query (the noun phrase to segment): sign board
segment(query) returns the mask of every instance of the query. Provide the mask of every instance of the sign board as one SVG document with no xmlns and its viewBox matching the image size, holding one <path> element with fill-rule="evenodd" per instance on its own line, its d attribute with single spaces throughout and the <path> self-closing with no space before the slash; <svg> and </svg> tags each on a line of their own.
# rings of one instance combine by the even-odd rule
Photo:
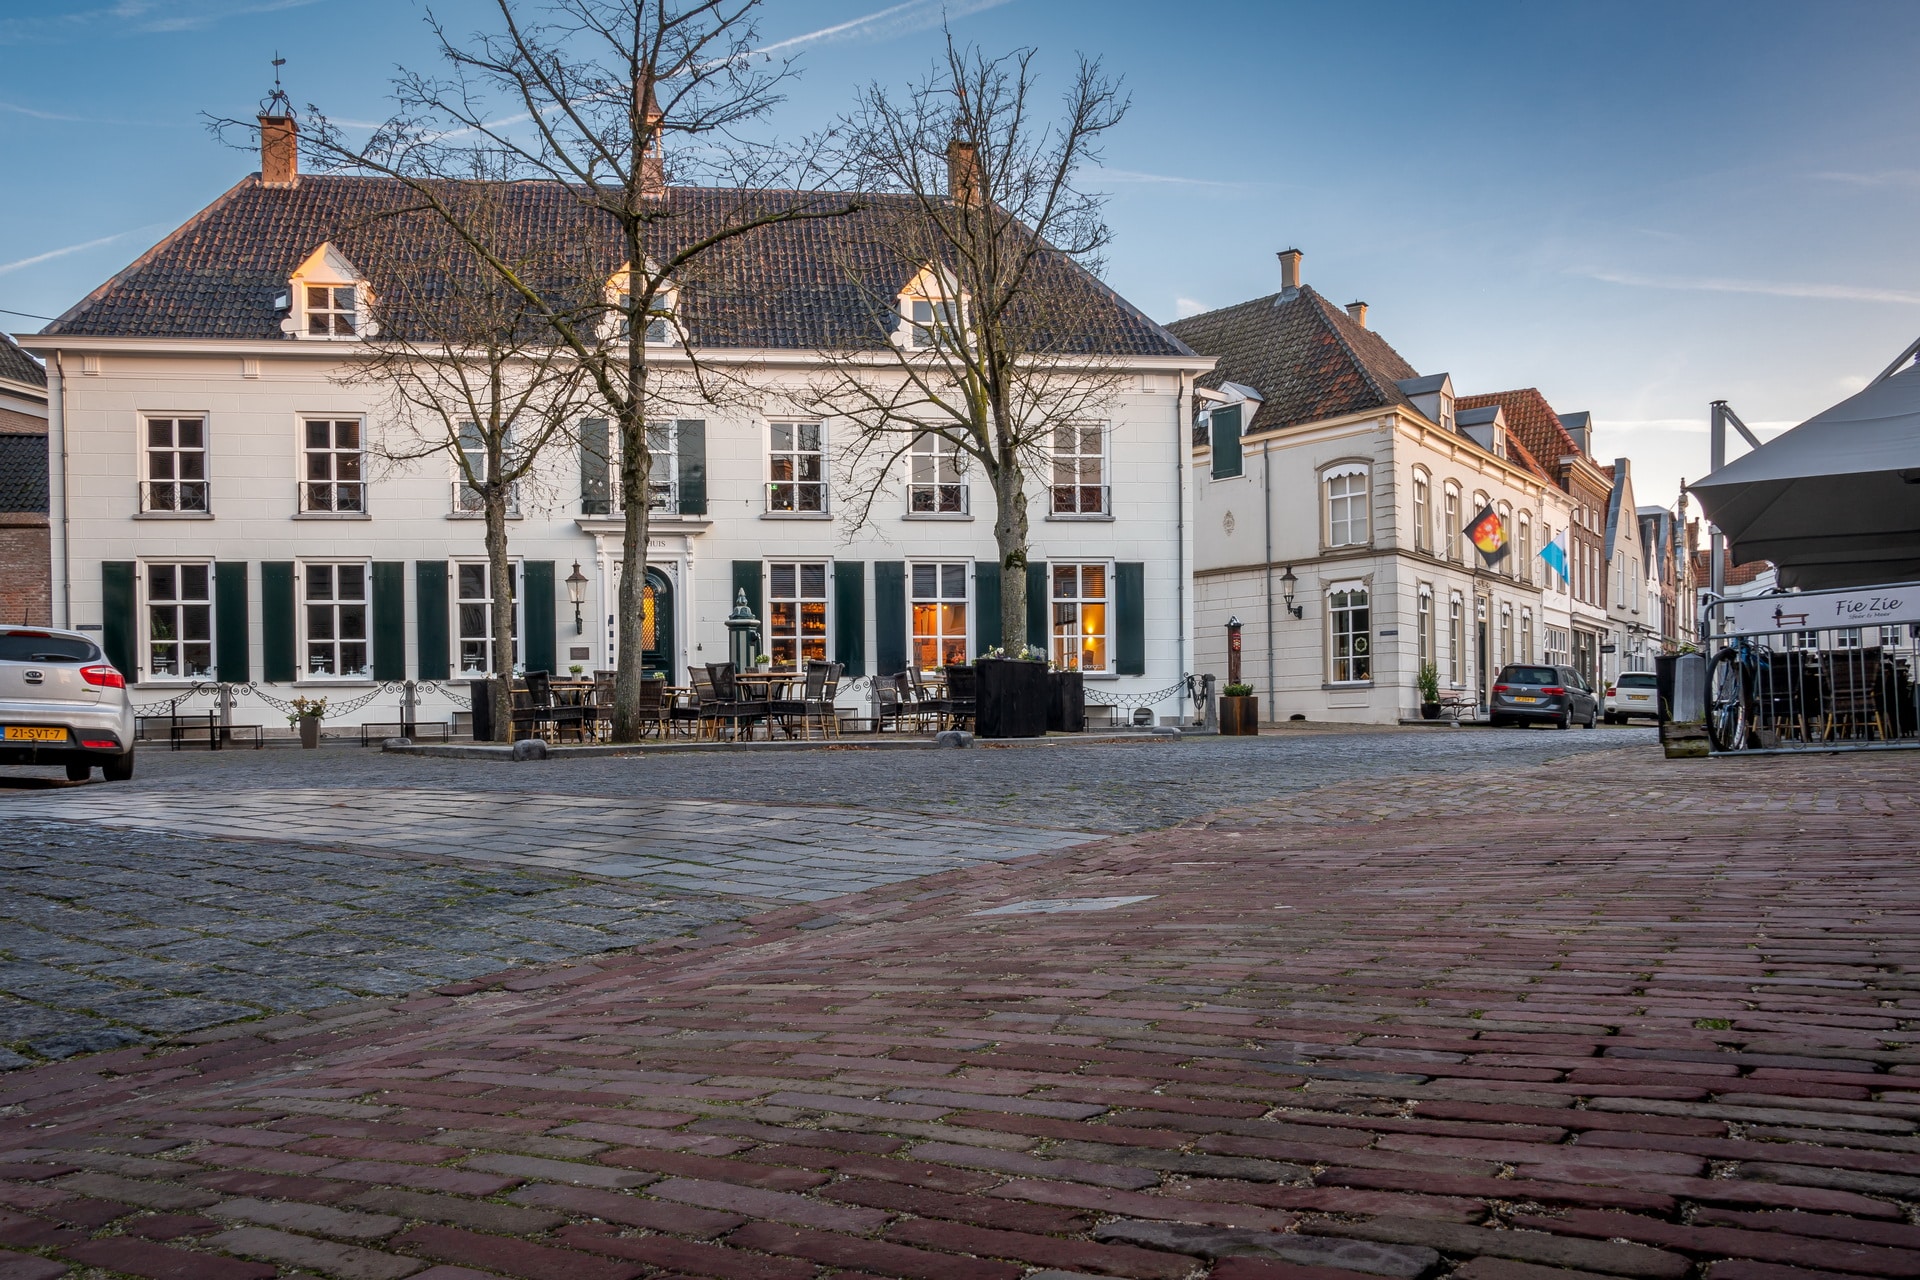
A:
<svg viewBox="0 0 1920 1280">
<path fill-rule="evenodd" d="M 1884 625 L 1920 623 L 1920 584 L 1911 584 L 1817 592 L 1779 594 L 1724 602 L 1725 632 L 1730 635 L 1751 635 Z"/>
</svg>

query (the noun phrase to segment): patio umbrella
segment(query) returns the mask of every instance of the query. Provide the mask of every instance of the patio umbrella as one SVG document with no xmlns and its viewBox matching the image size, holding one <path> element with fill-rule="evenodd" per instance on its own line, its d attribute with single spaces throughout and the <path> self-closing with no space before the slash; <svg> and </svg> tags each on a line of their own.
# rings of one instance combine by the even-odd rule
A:
<svg viewBox="0 0 1920 1280">
<path fill-rule="evenodd" d="M 1803 589 L 1826 589 L 1920 580 L 1920 363 L 1887 372 L 1867 388 L 1689 486 L 1707 515 L 1728 538 L 1734 564 L 1766 559 L 1778 566 L 1781 585 Z"/>
</svg>

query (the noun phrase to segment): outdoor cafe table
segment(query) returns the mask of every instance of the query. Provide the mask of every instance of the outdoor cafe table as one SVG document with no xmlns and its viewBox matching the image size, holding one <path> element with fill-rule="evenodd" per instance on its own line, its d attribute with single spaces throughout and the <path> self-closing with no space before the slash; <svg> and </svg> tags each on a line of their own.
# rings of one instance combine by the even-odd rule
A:
<svg viewBox="0 0 1920 1280">
<path fill-rule="evenodd" d="M 746 700 L 770 700 L 787 697 L 795 685 L 804 682 L 805 676 L 803 672 L 786 671 L 782 672 L 759 671 L 735 674 L 736 683 L 744 687 Z"/>
</svg>

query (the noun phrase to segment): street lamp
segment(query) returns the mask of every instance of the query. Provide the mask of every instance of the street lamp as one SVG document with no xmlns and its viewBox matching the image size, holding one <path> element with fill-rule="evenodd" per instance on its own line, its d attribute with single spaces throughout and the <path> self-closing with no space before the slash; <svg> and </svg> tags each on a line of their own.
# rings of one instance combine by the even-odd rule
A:
<svg viewBox="0 0 1920 1280">
<path fill-rule="evenodd" d="M 1291 567 L 1287 566 L 1281 578 L 1284 608 L 1296 620 L 1303 618 L 1304 607 L 1294 605 L 1294 598 L 1298 580 Z"/>
<path fill-rule="evenodd" d="M 576 561 L 573 565 L 572 571 L 565 581 L 569 599 L 574 611 L 577 636 L 583 633 L 582 607 L 585 599 L 585 591 L 588 580 L 581 570 L 580 564 Z"/>
</svg>

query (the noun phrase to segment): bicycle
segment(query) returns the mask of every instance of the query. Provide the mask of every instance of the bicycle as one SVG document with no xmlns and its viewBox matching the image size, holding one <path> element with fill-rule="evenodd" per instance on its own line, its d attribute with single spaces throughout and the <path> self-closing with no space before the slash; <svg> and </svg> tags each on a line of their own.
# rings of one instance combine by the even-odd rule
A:
<svg viewBox="0 0 1920 1280">
<path fill-rule="evenodd" d="M 1711 746 L 1718 752 L 1740 751 L 1749 745 L 1753 729 L 1759 717 L 1755 699 L 1762 667 L 1771 670 L 1773 655 L 1767 647 L 1741 635 L 1716 654 L 1709 665 L 1707 680 L 1707 727 Z"/>
</svg>

